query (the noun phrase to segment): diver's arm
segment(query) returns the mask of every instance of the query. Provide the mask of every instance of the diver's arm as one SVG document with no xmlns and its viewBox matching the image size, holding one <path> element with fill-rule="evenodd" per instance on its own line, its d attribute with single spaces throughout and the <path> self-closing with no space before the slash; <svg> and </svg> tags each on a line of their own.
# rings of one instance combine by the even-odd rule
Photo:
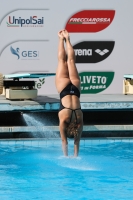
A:
<svg viewBox="0 0 133 200">
<path fill-rule="evenodd" d="M 77 157 L 79 152 L 79 142 L 76 144 L 74 144 L 74 157 Z"/>
<path fill-rule="evenodd" d="M 78 130 L 78 137 L 74 142 L 74 157 L 77 157 L 79 152 L 79 148 L 80 140 L 82 134 L 83 128 L 83 123 L 82 121 L 79 125 Z"/>
<path fill-rule="evenodd" d="M 68 145 L 66 133 L 65 131 L 66 127 L 66 123 L 65 122 L 61 122 L 59 127 L 60 129 L 60 133 L 62 141 L 62 149 L 65 156 L 68 156 Z"/>
</svg>

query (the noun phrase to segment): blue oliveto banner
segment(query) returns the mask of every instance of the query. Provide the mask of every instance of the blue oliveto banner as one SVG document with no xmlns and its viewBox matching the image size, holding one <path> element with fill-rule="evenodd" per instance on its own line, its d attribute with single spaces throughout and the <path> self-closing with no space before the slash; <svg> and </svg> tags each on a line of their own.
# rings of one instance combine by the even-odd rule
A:
<svg viewBox="0 0 133 200">
<path fill-rule="evenodd" d="M 91 0 L 79 0 L 75 1 L 67 0 L 62 1 L 44 0 L 22 0 L 24 1 L 12 0 L 8 1 L 8 6 L 6 1 L 1 0 L 0 9 L 0 73 L 4 74 L 21 73 L 37 73 L 42 72 L 55 73 L 58 65 L 57 50 L 58 52 L 58 31 L 65 28 L 69 31 L 71 43 L 74 49 L 76 58 L 76 65 L 81 81 L 81 93 L 84 94 L 122 94 L 122 90 L 123 74 L 133 74 L 132 64 L 133 62 L 133 53 L 132 49 L 133 45 L 133 27 L 131 23 L 133 16 L 132 8 L 133 6 L 133 0 L 128 0 L 128 2 L 123 0 L 111 0 L 112 1 L 98 0 L 93 1 Z M 35 80 L 39 95 L 58 94 L 55 85 L 55 76 Z"/>
</svg>

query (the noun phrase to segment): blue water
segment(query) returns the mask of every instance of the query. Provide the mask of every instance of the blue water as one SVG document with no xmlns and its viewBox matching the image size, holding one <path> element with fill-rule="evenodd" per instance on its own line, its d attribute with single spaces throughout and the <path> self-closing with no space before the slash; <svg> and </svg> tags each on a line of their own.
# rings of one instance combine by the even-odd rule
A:
<svg viewBox="0 0 133 200">
<path fill-rule="evenodd" d="M 119 199 L 122 200 L 133 200 L 133 140 L 113 141 L 96 142 L 97 141 L 81 142 L 80 153 L 78 158 L 67 158 L 63 157 L 60 144 L 58 141 L 53 143 L 51 141 L 42 143 L 41 142 L 26 142 L 22 141 L 16 142 L 2 142 L 0 145 L 0 199 L 5 200 L 43 200 L 47 199 L 52 200 L 115 200 Z M 69 145 L 69 154 L 72 155 L 73 149 L 72 141 Z"/>
</svg>

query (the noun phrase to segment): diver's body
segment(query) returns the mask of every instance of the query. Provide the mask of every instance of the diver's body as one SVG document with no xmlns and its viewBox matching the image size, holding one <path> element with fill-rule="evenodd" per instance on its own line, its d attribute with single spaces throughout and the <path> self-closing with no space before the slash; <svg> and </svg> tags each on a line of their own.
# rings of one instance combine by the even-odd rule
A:
<svg viewBox="0 0 133 200">
<path fill-rule="evenodd" d="M 68 150 L 67 146 L 68 142 L 67 141 L 67 137 L 74 137 L 74 156 L 78 156 L 79 148 L 80 137 L 81 137 L 83 126 L 83 114 L 81 110 L 79 97 L 80 99 L 80 80 L 75 63 L 75 56 L 73 48 L 70 42 L 69 35 L 67 31 L 63 30 L 58 33 L 59 38 L 58 55 L 58 65 L 56 75 L 56 85 L 57 89 L 60 94 L 60 107 L 59 112 L 58 114 L 60 123 L 59 124 L 63 150 L 65 156 L 68 156 Z M 66 52 L 64 46 L 64 39 L 66 42 L 67 57 Z"/>
</svg>

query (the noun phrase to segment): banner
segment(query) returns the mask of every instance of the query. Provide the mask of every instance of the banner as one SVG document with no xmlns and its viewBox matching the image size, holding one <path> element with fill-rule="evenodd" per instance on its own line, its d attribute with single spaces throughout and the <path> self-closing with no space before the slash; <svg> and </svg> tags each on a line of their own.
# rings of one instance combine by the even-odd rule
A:
<svg viewBox="0 0 133 200">
<path fill-rule="evenodd" d="M 61 2 L 58 0 L 54 1 L 38 0 L 40 1 L 32 0 L 28 1 L 24 0 L 20 2 L 16 0 L 10 0 L 7 7 L 7 2 L 0 0 L 0 73 L 4 74 L 23 73 L 56 73 L 56 69 L 58 65 L 57 53 L 58 47 L 58 31 L 62 29 L 67 29 L 70 35 L 70 39 L 75 53 L 77 70 L 78 70 L 81 82 L 81 94 L 122 94 L 122 83 L 124 74 L 132 74 L 132 68 L 133 58 L 132 54 L 133 34 L 132 20 L 133 16 L 132 8 L 133 4 L 132 0 L 117 0 L 113 0 L 109 2 L 102 0 L 87 1 L 83 0 L 72 1 L 68 0 Z M 39 95 L 58 94 L 55 85 L 55 76 L 51 77 L 36 79 L 36 86 Z"/>
</svg>

